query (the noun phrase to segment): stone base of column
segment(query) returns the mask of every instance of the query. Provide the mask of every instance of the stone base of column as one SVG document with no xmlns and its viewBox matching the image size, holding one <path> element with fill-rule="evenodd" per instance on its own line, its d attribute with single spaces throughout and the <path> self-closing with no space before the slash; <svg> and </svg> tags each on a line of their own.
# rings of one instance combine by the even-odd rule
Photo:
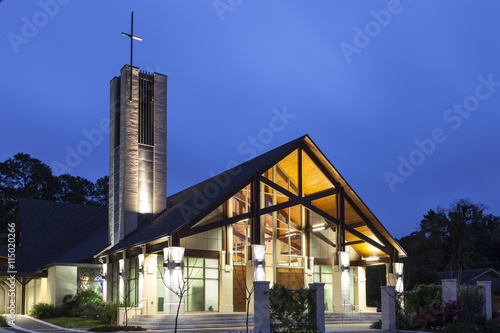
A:
<svg viewBox="0 0 500 333">
<path fill-rule="evenodd" d="M 382 329 L 389 330 L 396 330 L 396 307 L 395 286 L 381 286 L 382 323 Z"/>
<path fill-rule="evenodd" d="M 319 332 L 325 332 L 325 309 L 324 298 L 325 300 L 324 293 L 324 283 L 313 283 L 309 284 L 309 288 L 313 291 L 313 296 L 316 306 L 316 310 L 313 316 L 314 320 L 315 320 L 315 324 Z"/>
<path fill-rule="evenodd" d="M 254 332 L 270 333 L 270 312 L 269 289 L 269 281 L 253 281 L 254 287 Z"/>
</svg>

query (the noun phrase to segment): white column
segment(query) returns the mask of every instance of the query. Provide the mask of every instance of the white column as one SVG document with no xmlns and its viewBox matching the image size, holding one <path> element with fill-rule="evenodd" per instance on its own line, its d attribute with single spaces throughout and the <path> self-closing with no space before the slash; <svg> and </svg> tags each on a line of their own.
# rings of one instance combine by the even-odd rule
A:
<svg viewBox="0 0 500 333">
<path fill-rule="evenodd" d="M 138 307 L 143 308 L 144 306 L 144 254 L 139 254 L 138 257 L 138 272 L 139 270 L 138 279 Z"/>
<path fill-rule="evenodd" d="M 395 281 L 395 289 L 396 295 L 402 295 L 403 292 L 404 294 L 404 275 L 403 271 L 404 265 L 403 263 L 397 262 L 398 263 L 394 263 Z M 400 303 L 401 308 L 404 308 L 404 298 L 399 296 L 398 296 Z"/>
<path fill-rule="evenodd" d="M 307 263 L 305 271 L 305 274 L 304 285 L 308 285 L 312 283 L 314 283 L 314 257 L 305 257 L 305 263 Z"/>
<path fill-rule="evenodd" d="M 442 281 L 441 279 L 442 285 L 442 302 L 444 303 L 450 301 L 456 301 L 457 299 L 457 280 L 455 279 L 443 279 Z"/>
<path fill-rule="evenodd" d="M 254 269 L 254 281 L 265 281 L 265 245 L 252 244 L 252 248 L 253 246 Z"/>
<path fill-rule="evenodd" d="M 334 265 L 332 275 L 333 273 L 333 301 L 335 304 L 335 309 L 342 308 L 342 311 L 349 312 L 351 311 L 350 302 L 351 304 L 350 295 L 350 256 L 349 252 L 338 252 L 338 260 Z M 337 252 L 332 255 L 337 256 Z"/>
<path fill-rule="evenodd" d="M 356 267 L 355 269 L 356 283 L 355 285 L 356 289 L 355 297 L 356 297 L 355 303 L 359 308 L 362 311 L 366 310 L 366 268 L 364 267 Z"/>
<path fill-rule="evenodd" d="M 119 296 L 118 298 L 120 303 L 123 303 L 125 299 L 125 273 L 126 275 L 125 268 L 125 259 L 119 259 Z"/>
<path fill-rule="evenodd" d="M 184 254 L 185 248 L 181 247 L 169 247 L 164 249 L 164 256 L 165 260 L 164 267 L 165 268 L 164 275 L 164 314 L 175 314 L 179 305 L 179 300 L 181 303 L 179 313 L 184 314 L 184 299 L 180 300 L 180 297 L 185 296 L 187 293 L 186 287 L 183 276 L 184 270 Z"/>
<path fill-rule="evenodd" d="M 107 282 L 108 278 L 109 280 L 108 271 L 108 265 L 107 263 L 103 263 L 102 266 L 103 288 L 103 301 L 106 302 L 108 301 Z"/>
<path fill-rule="evenodd" d="M 225 250 L 221 252 L 221 276 L 219 287 L 220 299 L 221 307 L 220 312 L 227 312 L 231 313 L 234 311 L 233 300 L 233 269 L 231 251 L 229 250 L 227 255 Z M 228 260 L 229 264 L 225 264 Z"/>
<path fill-rule="evenodd" d="M 482 309 L 482 314 L 486 316 L 487 320 L 492 319 L 492 304 L 491 281 L 476 281 L 477 285 L 481 287 L 482 298 L 483 302 Z"/>
</svg>

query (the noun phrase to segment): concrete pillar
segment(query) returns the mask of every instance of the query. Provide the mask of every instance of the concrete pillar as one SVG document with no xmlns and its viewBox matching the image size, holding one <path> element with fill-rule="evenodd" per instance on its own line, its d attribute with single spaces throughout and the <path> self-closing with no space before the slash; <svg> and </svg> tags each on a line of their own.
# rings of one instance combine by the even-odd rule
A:
<svg viewBox="0 0 500 333">
<path fill-rule="evenodd" d="M 356 290 L 355 295 L 355 303 L 359 308 L 362 311 L 366 310 L 366 268 L 364 267 L 355 267 L 355 275 L 356 281 L 355 286 Z"/>
<path fill-rule="evenodd" d="M 123 303 L 125 299 L 125 274 L 126 276 L 125 267 L 125 259 L 119 259 L 119 289 L 118 294 L 119 292 L 118 298 L 120 303 Z"/>
<path fill-rule="evenodd" d="M 308 285 L 312 283 L 314 283 L 314 257 L 305 257 L 305 263 L 307 263 L 307 265 L 305 271 L 304 285 Z"/>
<path fill-rule="evenodd" d="M 110 276 L 108 274 L 108 264 L 104 263 L 102 265 L 103 289 L 103 301 L 105 302 L 109 300 L 108 297 L 111 294 L 108 294 L 108 281 L 110 278 Z"/>
<path fill-rule="evenodd" d="M 145 259 L 144 254 L 139 254 L 138 257 L 138 282 L 137 280 L 138 288 L 138 302 L 137 307 L 142 308 L 144 307 L 144 290 L 145 286 L 144 279 L 144 263 Z"/>
<path fill-rule="evenodd" d="M 106 263 L 108 264 L 103 264 L 103 275 L 104 273 L 105 278 L 103 282 L 103 299 L 106 301 L 112 301 L 113 299 L 113 278 L 112 263 Z M 104 267 L 105 265 L 106 267 L 105 269 Z"/>
<path fill-rule="evenodd" d="M 184 268 L 184 254 L 185 248 L 181 247 L 169 247 L 164 249 L 165 266 L 164 279 L 164 303 L 163 314 L 176 314 L 179 304 L 179 300 L 181 303 L 179 313 L 184 314 L 184 299 L 180 300 L 178 299 L 186 293 L 183 276 Z"/>
<path fill-rule="evenodd" d="M 320 332 L 325 332 L 325 306 L 324 287 L 324 283 L 313 283 L 308 285 L 313 294 L 313 298 L 316 305 L 316 309 L 313 315 L 314 320 L 317 328 Z"/>
<path fill-rule="evenodd" d="M 457 299 L 457 280 L 455 279 L 443 279 L 442 281 L 441 279 L 442 285 L 442 302 L 444 303 L 450 301 L 456 301 Z"/>
<path fill-rule="evenodd" d="M 41 278 L 41 298 L 40 302 L 43 303 L 47 303 L 47 278 Z"/>
<path fill-rule="evenodd" d="M 230 253 L 228 259 L 226 256 L 226 251 L 222 251 L 221 260 L 220 285 L 219 291 L 220 295 L 220 303 L 221 305 L 220 312 L 227 312 L 231 313 L 234 311 L 233 300 L 233 274 L 232 257 Z M 229 259 L 229 264 L 227 264 L 228 260 Z"/>
<path fill-rule="evenodd" d="M 333 302 L 336 306 L 333 307 L 336 309 L 341 308 L 345 312 L 350 312 L 351 308 L 350 303 L 351 303 L 350 296 L 350 257 L 349 252 L 338 252 L 338 257 L 336 252 L 332 255 L 338 259 L 334 266 L 332 271 L 333 279 Z"/>
<path fill-rule="evenodd" d="M 144 296 L 143 303 L 145 307 L 143 310 L 142 314 L 156 314 L 158 306 L 157 301 L 157 254 L 145 254 L 144 259 L 144 270 L 143 274 L 144 278 Z"/>
<path fill-rule="evenodd" d="M 392 330 L 396 329 L 396 301 L 395 286 L 381 286 L 382 323 L 382 329 L 387 330 Z"/>
<path fill-rule="evenodd" d="M 396 293 L 403 293 L 404 291 L 404 271 L 403 273 L 404 264 L 399 262 L 398 263 L 394 263 L 395 281 L 395 289 Z"/>
<path fill-rule="evenodd" d="M 269 287 L 269 281 L 253 281 L 254 289 L 254 332 L 270 333 L 270 307 L 269 294 L 270 296 Z"/>
<path fill-rule="evenodd" d="M 476 281 L 477 285 L 482 288 L 481 289 L 483 303 L 482 308 L 482 314 L 486 316 L 487 320 L 492 319 L 492 300 L 491 285 L 491 281 Z"/>
</svg>

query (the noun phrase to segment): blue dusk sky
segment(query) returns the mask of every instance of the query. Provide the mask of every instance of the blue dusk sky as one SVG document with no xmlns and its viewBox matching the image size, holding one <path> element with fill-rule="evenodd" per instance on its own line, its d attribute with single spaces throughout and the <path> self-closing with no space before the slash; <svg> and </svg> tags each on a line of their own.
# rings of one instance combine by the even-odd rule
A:
<svg viewBox="0 0 500 333">
<path fill-rule="evenodd" d="M 109 82 L 130 59 L 130 41 L 120 33 L 130 31 L 130 12 L 134 11 L 134 33 L 144 39 L 134 43 L 134 65 L 144 70 L 168 75 L 168 153 L 167 192 L 172 194 L 224 170 L 235 161 L 240 163 L 307 133 L 395 238 L 411 233 L 427 211 L 440 205 L 446 207 L 456 199 L 469 198 L 490 207 L 489 213 L 500 215 L 500 19 L 500 0 L 415 1 L 405 0 L 360 1 L 210 0 L 204 1 L 158 0 L 144 1 L 48 0 L 32 1 L 2 0 L 0 4 L 1 115 L 0 130 L 0 161 L 22 151 L 53 167 L 55 174 L 67 173 L 93 180 L 108 174 L 108 152 Z"/>
</svg>

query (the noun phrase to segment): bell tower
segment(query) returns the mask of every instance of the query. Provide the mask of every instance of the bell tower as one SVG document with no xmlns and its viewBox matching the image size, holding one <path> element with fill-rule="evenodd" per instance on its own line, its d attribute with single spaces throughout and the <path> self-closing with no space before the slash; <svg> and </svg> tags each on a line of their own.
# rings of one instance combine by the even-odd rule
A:
<svg viewBox="0 0 500 333">
<path fill-rule="evenodd" d="M 125 65 L 121 70 L 120 76 L 112 79 L 110 83 L 110 119 L 109 182 L 109 240 L 111 245 L 115 245 L 128 234 L 137 229 L 143 221 L 147 221 L 152 215 L 159 213 L 166 208 L 166 100 L 167 76 L 157 73 L 142 72 L 136 67 Z"/>
</svg>

